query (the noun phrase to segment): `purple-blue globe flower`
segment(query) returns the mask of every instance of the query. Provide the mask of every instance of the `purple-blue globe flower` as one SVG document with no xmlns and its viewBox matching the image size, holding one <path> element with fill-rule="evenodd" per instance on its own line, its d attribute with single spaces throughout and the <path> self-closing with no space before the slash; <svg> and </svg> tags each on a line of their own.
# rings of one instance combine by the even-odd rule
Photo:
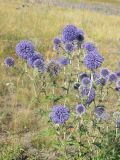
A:
<svg viewBox="0 0 120 160">
<path fill-rule="evenodd" d="M 63 57 L 59 58 L 58 62 L 59 61 L 61 65 L 66 66 L 70 63 L 70 60 L 69 59 L 65 57 Z"/>
<path fill-rule="evenodd" d="M 74 41 L 76 39 L 78 30 L 77 31 L 77 27 L 71 24 L 66 26 L 65 26 L 63 30 L 62 37 L 63 42 L 69 42 L 67 43 Z"/>
<path fill-rule="evenodd" d="M 44 58 L 42 54 L 35 52 L 34 53 L 29 59 L 28 57 L 27 61 L 28 65 L 34 68 L 34 65 L 33 64 L 35 60 L 40 59 L 44 61 Z"/>
<path fill-rule="evenodd" d="M 116 86 L 115 89 L 116 91 L 120 92 L 120 87 L 118 86 Z"/>
<path fill-rule="evenodd" d="M 86 97 L 87 95 L 87 99 L 86 104 L 90 105 L 94 100 L 95 98 L 96 93 L 95 95 L 95 89 L 93 88 L 89 89 L 88 87 L 82 87 L 84 86 L 80 87 L 79 89 L 81 93 L 82 97 Z"/>
<path fill-rule="evenodd" d="M 57 106 L 53 106 L 52 111 L 50 114 L 50 117 L 53 123 L 58 124 L 63 124 L 69 119 L 70 115 L 69 109 L 64 106 L 60 105 L 55 105 Z"/>
<path fill-rule="evenodd" d="M 11 57 L 6 57 L 4 61 L 5 65 L 8 67 L 13 67 L 15 63 L 14 59 Z"/>
<path fill-rule="evenodd" d="M 119 69 L 116 73 L 117 76 L 120 77 L 120 71 Z"/>
<path fill-rule="evenodd" d="M 40 73 L 43 73 L 45 70 L 45 64 L 43 60 L 42 59 L 38 59 L 34 61 L 33 64 L 34 68 L 37 68 Z"/>
<path fill-rule="evenodd" d="M 105 77 L 100 77 L 100 78 L 96 80 L 96 84 L 104 86 L 104 84 L 105 86 L 107 82 L 107 78 Z"/>
<path fill-rule="evenodd" d="M 89 77 L 84 77 L 82 80 L 82 85 L 87 86 L 89 85 L 91 81 Z"/>
<path fill-rule="evenodd" d="M 84 34 L 83 30 L 79 29 L 77 31 L 77 35 L 76 39 L 81 42 L 84 41 Z"/>
<path fill-rule="evenodd" d="M 53 41 L 54 45 L 60 45 L 61 43 L 61 39 L 57 37 L 56 38 L 55 37 Z"/>
<path fill-rule="evenodd" d="M 73 44 L 71 43 L 66 43 L 65 46 L 65 50 L 70 53 L 71 52 L 73 51 Z"/>
<path fill-rule="evenodd" d="M 84 73 L 80 73 L 79 76 L 80 81 L 81 80 L 86 77 L 90 77 L 89 76 L 88 74 L 83 72 Z"/>
<path fill-rule="evenodd" d="M 96 50 L 96 48 L 92 42 L 87 42 L 84 44 L 84 48 L 88 51 L 86 52 L 91 52 L 95 50 Z"/>
<path fill-rule="evenodd" d="M 94 70 L 95 69 L 99 68 L 103 62 L 104 59 L 101 55 L 97 54 L 87 54 L 84 59 L 84 63 L 88 69 Z"/>
<path fill-rule="evenodd" d="M 102 69 L 100 75 L 101 73 L 101 76 L 105 77 L 109 76 L 110 72 L 107 68 L 104 68 Z"/>
<path fill-rule="evenodd" d="M 73 87 L 74 87 L 75 90 L 78 90 L 80 86 L 80 83 L 78 82 L 76 82 Z"/>
<path fill-rule="evenodd" d="M 116 82 L 118 77 L 117 77 L 116 73 L 111 73 L 109 77 L 109 81 L 112 82 Z"/>
<path fill-rule="evenodd" d="M 89 105 L 94 101 L 96 93 L 95 95 L 95 89 L 93 88 L 91 89 L 90 90 L 88 94 L 87 104 L 89 104 Z"/>
<path fill-rule="evenodd" d="M 50 77 L 54 78 L 59 74 L 61 70 L 61 66 L 59 62 L 52 60 L 48 63 L 47 68 L 47 72 L 49 73 Z"/>
<path fill-rule="evenodd" d="M 105 107 L 102 105 L 98 105 L 95 110 L 95 115 L 100 118 L 104 111 L 105 111 Z"/>
<path fill-rule="evenodd" d="M 78 104 L 76 107 L 76 113 L 79 115 L 81 115 L 85 113 L 86 111 L 86 109 L 84 105 L 82 104 Z"/>
<path fill-rule="evenodd" d="M 34 53 L 35 49 L 34 51 L 34 46 L 33 45 L 30 41 L 26 40 L 23 40 L 19 42 L 16 46 L 16 54 L 20 57 L 26 60 L 31 57 Z"/>
</svg>

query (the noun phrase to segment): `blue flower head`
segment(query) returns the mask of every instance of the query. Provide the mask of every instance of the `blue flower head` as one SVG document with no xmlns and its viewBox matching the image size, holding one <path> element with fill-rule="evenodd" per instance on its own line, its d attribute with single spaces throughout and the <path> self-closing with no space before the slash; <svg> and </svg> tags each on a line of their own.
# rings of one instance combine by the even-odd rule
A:
<svg viewBox="0 0 120 160">
<path fill-rule="evenodd" d="M 59 74 L 61 70 L 61 66 L 59 62 L 52 60 L 48 63 L 47 68 L 47 72 L 49 73 L 50 77 L 54 78 Z"/>
<path fill-rule="evenodd" d="M 59 61 L 61 65 L 66 66 L 70 63 L 70 60 L 69 59 L 65 57 L 61 57 L 60 59 L 59 57 Z"/>
<path fill-rule="evenodd" d="M 77 31 L 77 35 L 76 39 L 80 42 L 84 41 L 84 34 L 83 30 L 79 29 Z"/>
<path fill-rule="evenodd" d="M 109 81 L 112 82 L 116 82 L 118 77 L 117 77 L 116 73 L 111 73 L 109 77 Z"/>
<path fill-rule="evenodd" d="M 104 86 L 104 84 L 105 86 L 107 82 L 107 78 L 105 77 L 99 77 L 101 78 L 97 79 L 96 84 Z"/>
<path fill-rule="evenodd" d="M 95 50 L 96 50 L 96 48 L 92 42 L 87 42 L 84 44 L 84 48 L 85 48 L 87 52 L 91 52 Z"/>
<path fill-rule="evenodd" d="M 63 42 L 69 42 L 67 43 L 74 41 L 76 39 L 78 30 L 77 31 L 77 27 L 73 25 L 68 25 L 66 26 L 65 26 L 63 30 L 62 37 Z"/>
<path fill-rule="evenodd" d="M 119 69 L 116 73 L 117 76 L 120 77 L 120 71 Z"/>
<path fill-rule="evenodd" d="M 70 115 L 69 110 L 69 109 L 64 106 L 60 105 L 55 105 L 57 106 L 53 106 L 52 111 L 50 115 L 50 117 L 53 123 L 58 124 L 63 124 L 68 120 Z"/>
<path fill-rule="evenodd" d="M 87 95 L 87 99 L 86 104 L 90 105 L 93 101 L 94 101 L 96 93 L 95 95 L 95 89 L 93 88 L 89 89 L 88 87 L 83 87 L 83 85 L 80 89 L 80 90 L 82 97 L 86 97 Z"/>
<path fill-rule="evenodd" d="M 42 59 L 38 59 L 34 61 L 33 64 L 34 68 L 37 68 L 40 73 L 43 73 L 45 70 L 45 64 L 43 60 Z"/>
<path fill-rule="evenodd" d="M 40 59 L 44 61 L 44 58 L 42 54 L 40 53 L 34 52 L 34 54 L 29 58 L 27 60 L 28 65 L 34 68 L 34 64 L 33 66 L 34 61 L 37 61 L 35 60 Z"/>
<path fill-rule="evenodd" d="M 86 109 L 84 105 L 82 104 L 78 104 L 76 107 L 76 113 L 79 115 L 81 115 L 85 113 L 86 111 Z"/>
<path fill-rule="evenodd" d="M 90 76 L 86 73 L 83 72 L 79 74 L 79 78 L 81 81 L 84 77 L 85 78 Z"/>
<path fill-rule="evenodd" d="M 61 43 L 61 39 L 57 37 L 56 38 L 55 37 L 53 41 L 54 45 L 60 45 Z"/>
<path fill-rule="evenodd" d="M 106 68 L 104 68 L 102 69 L 100 74 L 102 75 L 100 76 L 107 77 L 108 77 L 110 73 L 110 71 Z"/>
<path fill-rule="evenodd" d="M 30 41 L 26 40 L 23 40 L 19 42 L 16 47 L 16 54 L 23 59 L 27 60 L 29 58 L 33 55 L 35 50 L 34 51 L 34 46 L 33 45 Z"/>
<path fill-rule="evenodd" d="M 73 44 L 71 43 L 66 43 L 65 46 L 65 50 L 70 53 L 71 52 L 73 51 Z"/>
<path fill-rule="evenodd" d="M 89 85 L 91 81 L 89 77 L 86 77 L 82 79 L 82 85 L 87 86 Z"/>
<path fill-rule="evenodd" d="M 14 59 L 11 57 L 6 57 L 4 61 L 5 65 L 8 67 L 13 67 L 15 63 Z"/>
<path fill-rule="evenodd" d="M 102 105 L 98 105 L 95 110 L 95 114 L 99 119 L 105 110 L 105 107 Z"/>
<path fill-rule="evenodd" d="M 90 88 L 88 95 L 87 104 L 89 105 L 94 101 L 96 93 L 95 95 L 95 89 L 93 87 L 91 90 Z"/>
<path fill-rule="evenodd" d="M 80 83 L 78 82 L 76 82 L 73 87 L 74 87 L 75 90 L 78 90 L 80 86 Z"/>
<path fill-rule="evenodd" d="M 84 59 L 84 63 L 88 69 L 94 70 L 95 69 L 99 68 L 103 62 L 104 59 L 101 55 L 97 54 L 87 54 Z"/>
</svg>

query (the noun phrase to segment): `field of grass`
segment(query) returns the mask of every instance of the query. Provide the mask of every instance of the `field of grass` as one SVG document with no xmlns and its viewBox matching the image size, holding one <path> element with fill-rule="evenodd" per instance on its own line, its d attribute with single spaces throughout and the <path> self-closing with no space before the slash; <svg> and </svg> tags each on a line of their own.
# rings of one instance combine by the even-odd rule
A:
<svg viewBox="0 0 120 160">
<path fill-rule="evenodd" d="M 38 160 L 45 160 L 47 155 L 49 160 L 54 160 L 54 155 L 47 152 L 47 149 L 51 152 L 51 148 L 54 138 L 49 131 L 47 124 L 48 118 L 47 120 L 42 116 L 42 112 L 43 112 L 50 107 L 51 103 L 46 104 L 46 106 L 39 106 L 39 104 L 35 103 L 31 99 L 34 95 L 34 94 L 27 84 L 24 85 L 19 88 L 16 95 L 13 90 L 8 91 L 6 84 L 10 82 L 10 77 L 8 71 L 4 67 L 4 58 L 9 55 L 14 57 L 18 65 L 21 65 L 22 63 L 15 54 L 15 47 L 18 42 L 23 39 L 27 39 L 32 41 L 38 51 L 44 54 L 47 60 L 47 61 L 55 55 L 52 44 L 53 38 L 60 34 L 63 28 L 67 24 L 73 24 L 84 30 L 86 37 L 86 41 L 94 41 L 100 52 L 104 56 L 105 60 L 103 66 L 107 66 L 114 71 L 118 67 L 118 63 L 120 60 L 120 17 L 116 15 L 106 15 L 92 11 L 75 9 L 65 9 L 57 7 L 51 5 L 31 3 L 27 3 L 23 1 L 15 0 L 11 0 L 11 3 L 7 0 L 1 0 L 0 3 L 0 70 L 0 75 L 1 79 L 0 84 L 0 147 L 0 153 L 2 153 L 0 156 L 1 160 L 24 160 L 26 155 L 25 152 L 26 151 L 28 156 L 30 157 L 29 160 L 36 160 L 34 156 L 39 156 Z M 11 80 L 17 79 L 17 82 L 20 83 L 16 73 L 15 72 Z M 119 0 L 116 0 L 116 3 L 119 2 Z M 111 0 L 107 2 L 113 2 Z M 29 88 L 25 88 L 26 85 Z M 27 150 L 24 151 L 23 148 Z"/>
</svg>

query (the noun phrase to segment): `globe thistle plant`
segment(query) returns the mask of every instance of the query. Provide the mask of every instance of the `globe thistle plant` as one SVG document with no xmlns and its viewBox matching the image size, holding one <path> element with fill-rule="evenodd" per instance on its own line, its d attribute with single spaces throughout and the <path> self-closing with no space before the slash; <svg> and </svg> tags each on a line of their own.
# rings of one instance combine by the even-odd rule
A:
<svg viewBox="0 0 120 160">
<path fill-rule="evenodd" d="M 30 41 L 26 40 L 23 40 L 19 42 L 16 46 L 16 54 L 21 58 L 26 60 L 32 56 L 33 56 L 35 50 L 33 45 Z"/>
<path fill-rule="evenodd" d="M 29 58 L 27 60 L 28 65 L 34 68 L 34 64 L 33 66 L 34 62 L 35 61 L 37 61 L 35 60 L 40 59 L 44 61 L 44 58 L 42 54 L 37 52 L 33 52 L 35 53 Z"/>
<path fill-rule="evenodd" d="M 92 42 L 87 42 L 84 44 L 84 48 L 85 48 L 87 52 L 91 52 L 95 50 L 96 50 L 96 48 Z"/>
<path fill-rule="evenodd" d="M 65 50 L 69 53 L 71 53 L 73 50 L 73 44 L 71 43 L 66 43 L 65 46 Z"/>
<path fill-rule="evenodd" d="M 109 81 L 112 82 L 112 83 L 117 81 L 117 77 L 116 73 L 111 73 L 109 76 Z"/>
<path fill-rule="evenodd" d="M 64 57 L 60 57 L 58 61 L 59 61 L 61 65 L 66 66 L 70 63 L 70 60 L 68 58 Z"/>
<path fill-rule="evenodd" d="M 68 42 L 72 42 L 76 39 L 78 31 L 76 26 L 75 26 L 71 24 L 66 26 L 65 26 L 63 30 L 62 37 L 63 42 L 70 43 Z"/>
<path fill-rule="evenodd" d="M 78 104 L 76 107 L 76 111 L 77 115 L 81 115 L 85 113 L 86 111 L 86 109 L 84 105 L 82 104 Z"/>
<path fill-rule="evenodd" d="M 102 75 L 100 76 L 107 77 L 108 77 L 110 73 L 110 72 L 107 68 L 103 68 L 100 73 Z"/>
<path fill-rule="evenodd" d="M 104 59 L 101 55 L 97 54 L 89 54 L 85 56 L 84 61 L 85 66 L 89 69 L 94 70 L 98 68 L 102 65 Z"/>
<path fill-rule="evenodd" d="M 38 69 L 39 72 L 42 73 L 45 71 L 45 64 L 43 60 L 44 59 L 38 59 L 33 62 L 33 67 L 37 69 Z"/>
<path fill-rule="evenodd" d="M 6 57 L 4 61 L 5 65 L 8 67 L 13 67 L 15 63 L 14 59 L 11 57 Z"/>
<path fill-rule="evenodd" d="M 61 70 L 61 66 L 60 63 L 54 60 L 52 60 L 48 63 L 47 68 L 47 72 L 49 73 L 50 77 L 55 78 L 57 75 L 58 77 L 58 73 L 59 74 Z"/>
<path fill-rule="evenodd" d="M 63 124 L 69 119 L 70 115 L 69 109 L 64 106 L 60 105 L 56 105 L 55 107 L 54 105 L 50 114 L 50 117 L 53 123 L 57 124 L 61 124 L 59 125 Z"/>
<path fill-rule="evenodd" d="M 90 84 L 91 80 L 89 79 L 91 78 L 86 77 L 82 79 L 82 85 L 85 86 L 91 85 Z"/>
</svg>

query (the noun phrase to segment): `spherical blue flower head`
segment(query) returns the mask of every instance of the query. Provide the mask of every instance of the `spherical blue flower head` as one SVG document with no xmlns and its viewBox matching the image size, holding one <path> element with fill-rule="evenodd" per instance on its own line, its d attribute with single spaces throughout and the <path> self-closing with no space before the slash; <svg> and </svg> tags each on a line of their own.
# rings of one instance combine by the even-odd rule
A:
<svg viewBox="0 0 120 160">
<path fill-rule="evenodd" d="M 59 60 L 60 64 L 64 66 L 67 66 L 70 62 L 70 60 L 69 59 L 65 57 L 61 57 Z"/>
<path fill-rule="evenodd" d="M 59 62 L 52 60 L 48 63 L 47 68 L 47 72 L 49 73 L 50 77 L 54 78 L 59 74 L 61 70 L 61 66 Z"/>
<path fill-rule="evenodd" d="M 96 93 L 95 95 L 95 89 L 93 88 L 89 91 L 88 95 L 87 104 L 89 104 L 89 105 L 94 101 Z"/>
<path fill-rule="evenodd" d="M 92 102 L 95 98 L 95 89 L 93 88 L 89 89 L 88 87 L 81 87 L 80 90 L 82 97 L 83 97 L 87 96 L 87 100 L 86 104 L 91 104 Z"/>
<path fill-rule="evenodd" d="M 84 41 L 84 34 L 83 30 L 79 29 L 77 31 L 77 35 L 76 39 L 81 42 Z"/>
<path fill-rule="evenodd" d="M 42 59 L 38 59 L 34 61 L 33 64 L 34 68 L 37 68 L 39 72 L 43 73 L 45 70 L 45 64 L 43 60 Z"/>
<path fill-rule="evenodd" d="M 71 43 L 66 43 L 65 46 L 65 50 L 70 53 L 71 52 L 73 51 L 73 44 Z"/>
<path fill-rule="evenodd" d="M 42 54 L 35 52 L 34 53 L 29 59 L 28 57 L 27 61 L 28 65 L 34 68 L 34 65 L 33 64 L 35 60 L 40 59 L 44 61 L 44 58 Z"/>
<path fill-rule="evenodd" d="M 96 69 L 100 67 L 104 59 L 101 55 L 97 54 L 87 54 L 84 59 L 84 64 L 85 64 L 87 68 L 92 70 Z"/>
<path fill-rule="evenodd" d="M 100 85 L 104 85 L 102 86 L 106 85 L 107 81 L 107 78 L 105 77 L 99 77 L 101 78 L 97 79 L 96 84 Z"/>
<path fill-rule="evenodd" d="M 120 92 L 120 87 L 116 86 L 115 89 L 116 91 Z"/>
<path fill-rule="evenodd" d="M 15 63 L 14 59 L 11 57 L 6 57 L 4 61 L 5 65 L 8 67 L 13 67 Z"/>
<path fill-rule="evenodd" d="M 117 77 L 116 73 L 111 73 L 109 77 L 109 81 L 112 82 L 116 82 L 118 77 Z"/>
<path fill-rule="evenodd" d="M 102 69 L 100 74 L 102 75 L 100 76 L 107 77 L 108 77 L 110 73 L 110 71 L 106 68 L 104 68 Z"/>
<path fill-rule="evenodd" d="M 82 85 L 87 86 L 89 85 L 91 81 L 89 77 L 86 77 L 82 79 Z"/>
<path fill-rule="evenodd" d="M 82 104 L 80 104 L 76 106 L 76 113 L 79 115 L 81 115 L 85 113 L 86 111 L 86 109 L 84 105 Z"/>
<path fill-rule="evenodd" d="M 26 40 L 23 40 L 19 42 L 16 47 L 16 54 L 20 57 L 26 60 L 31 57 L 34 53 L 34 47 L 32 43 L 31 42 Z"/>
<path fill-rule="evenodd" d="M 73 25 L 68 25 L 64 27 L 62 35 L 62 40 L 65 42 L 71 42 L 75 40 L 77 35 L 77 31 L 78 33 L 77 28 L 77 27 Z"/>
<path fill-rule="evenodd" d="M 98 105 L 95 110 L 95 114 L 97 117 L 101 117 L 101 116 L 105 110 L 104 106 L 102 105 Z"/>
<path fill-rule="evenodd" d="M 55 105 L 57 106 L 53 106 L 52 111 L 50 115 L 50 117 L 53 123 L 58 124 L 63 124 L 68 120 L 70 115 L 69 110 L 69 109 L 61 105 Z"/>
<path fill-rule="evenodd" d="M 87 42 L 84 44 L 84 48 L 88 51 L 86 52 L 91 52 L 95 50 L 96 50 L 96 48 L 92 42 Z"/>
<path fill-rule="evenodd" d="M 73 87 L 74 87 L 75 90 L 78 90 L 80 86 L 80 83 L 76 82 Z"/>
<path fill-rule="evenodd" d="M 117 76 L 120 77 L 120 71 L 119 69 L 116 73 Z"/>
<path fill-rule="evenodd" d="M 90 76 L 86 73 L 80 73 L 79 78 L 81 80 L 86 77 L 88 77 Z"/>
<path fill-rule="evenodd" d="M 60 45 L 61 43 L 61 39 L 57 37 L 56 38 L 55 37 L 53 41 L 54 45 Z"/>
</svg>

